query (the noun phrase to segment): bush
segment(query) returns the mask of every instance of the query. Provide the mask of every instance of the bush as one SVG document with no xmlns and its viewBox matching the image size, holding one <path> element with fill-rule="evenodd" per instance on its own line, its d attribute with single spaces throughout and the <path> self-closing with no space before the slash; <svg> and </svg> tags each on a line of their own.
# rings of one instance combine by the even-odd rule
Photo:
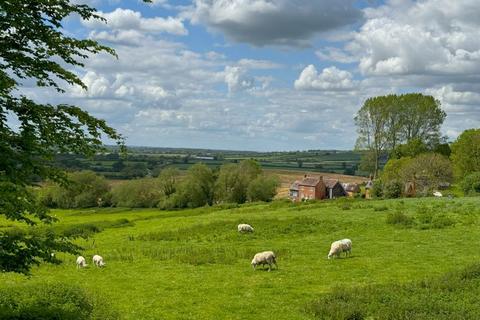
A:
<svg viewBox="0 0 480 320">
<path fill-rule="evenodd" d="M 161 183 L 159 179 L 155 178 L 147 178 L 132 180 L 114 186 L 111 192 L 113 205 L 121 207 L 142 208 L 151 208 L 157 206 L 162 196 Z"/>
<path fill-rule="evenodd" d="M 279 185 L 279 181 L 276 177 L 270 176 L 261 175 L 256 178 L 249 183 L 247 190 L 247 196 L 248 200 L 252 202 L 257 201 L 264 201 L 268 202 L 273 200 L 273 199 L 277 193 L 277 189 Z"/>
<path fill-rule="evenodd" d="M 468 175 L 464 178 L 460 184 L 461 187 L 465 195 L 480 193 L 480 172 L 475 172 Z"/>
<path fill-rule="evenodd" d="M 69 182 L 63 186 L 51 183 L 39 190 L 39 198 L 42 203 L 43 204 L 49 207 L 64 208 L 84 208 L 102 206 L 107 206 L 111 204 L 109 190 L 110 192 L 110 187 L 107 181 L 104 177 L 97 175 L 91 171 L 82 171 L 68 174 Z"/>
<path fill-rule="evenodd" d="M 396 180 L 386 183 L 383 189 L 383 195 L 384 197 L 389 199 L 394 198 L 400 198 L 402 194 L 402 190 L 403 184 L 399 181 L 394 181 Z"/>
<path fill-rule="evenodd" d="M 48 319 L 73 319 L 77 320 L 90 319 L 118 319 L 119 317 L 117 313 L 111 310 L 109 306 L 102 300 L 89 294 L 82 288 L 67 284 L 58 282 L 40 283 L 33 283 L 28 283 L 14 286 L 10 285 L 0 287 L 0 319 L 21 319 L 25 320 Z"/>
<path fill-rule="evenodd" d="M 397 211 L 393 213 L 389 213 L 387 216 L 386 223 L 389 224 L 396 225 L 409 226 L 413 225 L 414 221 L 414 218 L 406 215 L 406 214 L 400 211 Z"/>
<path fill-rule="evenodd" d="M 375 181 L 371 190 L 372 196 L 375 198 L 382 198 L 383 196 L 383 191 L 384 185 L 382 181 L 380 180 L 375 180 Z"/>
</svg>

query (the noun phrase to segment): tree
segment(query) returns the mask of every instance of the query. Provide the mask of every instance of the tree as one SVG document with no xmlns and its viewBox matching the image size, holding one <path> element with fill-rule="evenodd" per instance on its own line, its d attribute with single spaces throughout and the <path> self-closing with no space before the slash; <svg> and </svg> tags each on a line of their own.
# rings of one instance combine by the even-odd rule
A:
<svg viewBox="0 0 480 320">
<path fill-rule="evenodd" d="M 212 170 L 202 163 L 197 163 L 189 168 L 187 174 L 180 184 L 176 192 L 173 196 L 174 207 L 186 208 L 185 207 L 191 208 L 200 207 L 206 205 L 211 205 L 213 204 L 214 184 L 215 178 Z"/>
<path fill-rule="evenodd" d="M 85 208 L 109 205 L 110 203 L 109 196 L 110 186 L 104 177 L 98 175 L 91 171 L 83 171 L 68 174 L 68 184 L 60 185 L 53 183 L 50 184 L 41 189 L 40 194 L 41 194 L 40 199 L 42 203 L 50 207 L 63 208 Z"/>
<path fill-rule="evenodd" d="M 456 140 L 451 146 L 452 152 L 451 157 L 456 175 L 460 178 L 462 178 L 471 173 L 476 172 L 480 172 L 480 129 L 470 129 L 464 131 Z"/>
<path fill-rule="evenodd" d="M 412 148 L 426 145 L 428 150 L 433 150 L 441 141 L 440 128 L 446 116 L 445 112 L 440 108 L 440 102 L 432 97 L 414 93 L 411 94 L 379 96 L 367 99 L 355 117 L 355 122 L 357 126 L 358 137 L 356 145 L 357 149 L 370 151 L 366 155 L 373 158 L 373 167 L 372 172 L 375 179 L 378 175 L 379 159 L 389 151 L 407 147 L 407 157 L 421 151 Z"/>
<path fill-rule="evenodd" d="M 70 15 L 77 15 L 84 19 L 103 19 L 96 14 L 96 10 L 86 5 L 74 4 L 67 0 L 53 0 L 45 1 L 17 0 L 15 1 L 0 1 L 0 197 L 0 213 L 8 219 L 20 221 L 32 226 L 41 222 L 50 223 L 55 220 L 36 199 L 28 187 L 33 184 L 33 176 L 62 183 L 66 183 L 66 176 L 58 169 L 54 167 L 52 160 L 56 153 L 74 153 L 91 156 L 102 148 L 102 137 L 106 136 L 121 144 L 123 138 L 102 120 L 97 119 L 76 106 L 64 104 L 57 105 L 37 103 L 22 92 L 22 81 L 34 80 L 38 87 L 64 92 L 59 83 L 77 85 L 86 89 L 78 75 L 66 68 L 75 67 L 83 67 L 83 62 L 89 55 L 104 52 L 115 55 L 114 51 L 91 40 L 76 39 L 62 33 L 62 21 Z M 43 261 L 53 262 L 58 261 L 50 254 L 54 251 L 76 252 L 77 247 L 62 238 L 58 238 L 54 235 L 42 236 L 24 233 L 13 235 L 7 230 L 1 230 L 0 235 L 0 271 L 28 272 L 32 264 L 37 264 Z M 18 120 L 18 126 L 13 126 L 7 121 L 7 117 Z"/>
<path fill-rule="evenodd" d="M 423 142 L 420 138 L 415 138 L 403 144 L 399 145 L 394 149 L 392 151 L 390 155 L 391 158 L 396 158 L 398 159 L 404 157 L 414 157 L 423 153 L 425 153 L 429 151 L 427 144 Z"/>
<path fill-rule="evenodd" d="M 274 176 L 259 175 L 259 176 L 250 182 L 247 189 L 247 197 L 249 201 L 263 201 L 267 202 L 272 201 L 276 194 L 277 194 L 277 190 L 280 184 L 278 178 Z"/>
<path fill-rule="evenodd" d="M 385 151 L 388 146 L 389 139 L 389 134 L 386 129 L 388 121 L 388 102 L 382 97 L 376 97 L 367 99 L 362 107 L 357 114 L 354 120 L 357 126 L 357 131 L 359 135 L 356 144 L 356 149 L 365 150 L 369 150 L 368 155 L 373 158 L 373 171 L 372 171 L 374 179 L 377 177 L 379 169 L 379 160 L 381 156 Z"/>
<path fill-rule="evenodd" d="M 233 164 L 226 164 L 221 166 L 217 180 L 215 184 L 215 197 L 216 201 L 221 202 L 244 203 L 247 199 L 247 190 L 249 183 L 262 173 L 260 165 L 254 160 L 242 160 L 239 165 Z"/>
<path fill-rule="evenodd" d="M 161 171 L 161 172 L 158 178 L 160 182 L 160 184 L 161 190 L 164 196 L 168 197 L 175 193 L 178 181 L 179 172 L 178 169 L 171 167 L 173 168 L 167 168 Z"/>
</svg>

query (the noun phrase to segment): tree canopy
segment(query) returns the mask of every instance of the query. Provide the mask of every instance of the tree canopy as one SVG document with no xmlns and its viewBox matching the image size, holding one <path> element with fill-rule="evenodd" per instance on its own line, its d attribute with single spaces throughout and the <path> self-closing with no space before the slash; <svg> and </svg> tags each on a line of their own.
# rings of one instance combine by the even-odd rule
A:
<svg viewBox="0 0 480 320">
<path fill-rule="evenodd" d="M 452 152 L 451 157 L 454 167 L 455 172 L 458 177 L 462 178 L 471 173 L 476 172 L 480 172 L 480 129 L 470 129 L 464 131 L 456 140 L 451 146 Z"/>
<path fill-rule="evenodd" d="M 368 151 L 367 156 L 373 158 L 373 173 L 375 178 L 378 174 L 380 157 L 395 149 L 402 144 L 409 144 L 401 151 L 406 153 L 416 152 L 425 145 L 433 148 L 441 142 L 440 128 L 447 114 L 441 109 L 440 102 L 432 97 L 421 94 L 413 93 L 410 94 L 380 96 L 367 99 L 355 117 L 358 135 L 356 146 L 357 149 Z"/>
<path fill-rule="evenodd" d="M 23 92 L 23 83 L 34 81 L 39 88 L 64 92 L 63 84 L 74 85 L 87 89 L 77 74 L 71 71 L 72 68 L 81 68 L 89 55 L 104 52 L 115 55 L 113 50 L 90 39 L 79 39 L 66 35 L 62 27 L 63 20 L 72 15 L 77 15 L 83 19 L 104 19 L 97 15 L 94 8 L 65 0 L 20 0 L 10 1 L 0 1 L 0 200 L 0 214 L 11 220 L 23 221 L 29 225 L 34 225 L 40 222 L 50 223 L 54 220 L 35 198 L 29 188 L 38 179 L 48 179 L 62 183 L 66 181 L 66 175 L 53 166 L 52 158 L 55 154 L 71 152 L 90 156 L 102 149 L 102 138 L 107 137 L 116 141 L 122 145 L 122 137 L 102 120 L 94 117 L 77 106 L 64 104 L 56 105 L 35 102 Z M 56 251 L 74 252 L 77 248 L 65 239 L 58 238 L 54 235 L 42 236 L 27 231 L 13 235 L 3 229 L 0 233 L 0 270 L 4 271 L 27 272 L 32 264 L 38 264 L 41 260 L 53 262 L 51 252 Z"/>
</svg>

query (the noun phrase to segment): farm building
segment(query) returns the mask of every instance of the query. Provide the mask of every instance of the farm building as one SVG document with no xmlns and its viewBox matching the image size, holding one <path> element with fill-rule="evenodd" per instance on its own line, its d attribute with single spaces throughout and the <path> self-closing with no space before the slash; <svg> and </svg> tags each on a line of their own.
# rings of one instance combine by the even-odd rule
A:
<svg viewBox="0 0 480 320">
<path fill-rule="evenodd" d="M 353 197 L 361 192 L 360 186 L 358 184 L 354 183 L 342 183 L 342 185 L 345 191 L 349 197 Z"/>
<path fill-rule="evenodd" d="M 324 181 L 326 189 L 326 197 L 330 199 L 338 198 L 339 197 L 343 197 L 347 196 L 347 194 L 344 188 L 340 182 L 336 179 L 325 179 Z"/>
<path fill-rule="evenodd" d="M 305 176 L 302 180 L 296 181 L 291 185 L 289 194 L 292 201 L 298 201 L 316 199 L 324 199 L 325 197 L 326 187 L 323 181 L 322 177 L 311 177 Z"/>
</svg>

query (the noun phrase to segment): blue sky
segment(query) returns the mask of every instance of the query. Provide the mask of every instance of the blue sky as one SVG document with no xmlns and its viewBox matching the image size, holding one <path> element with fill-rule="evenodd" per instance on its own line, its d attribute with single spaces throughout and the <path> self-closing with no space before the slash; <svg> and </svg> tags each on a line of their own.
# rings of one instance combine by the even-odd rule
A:
<svg viewBox="0 0 480 320">
<path fill-rule="evenodd" d="M 61 97 L 38 90 L 31 90 L 32 95 L 45 101 L 75 103 L 108 122 L 126 136 L 128 145 L 256 150 L 352 149 L 356 136 L 353 118 L 365 99 L 371 96 L 404 92 L 420 92 L 436 96 L 448 116 L 442 132 L 453 140 L 464 128 L 479 127 L 480 119 L 480 25 L 478 0 L 395 0 L 385 1 L 323 0 L 156 0 L 152 5 L 134 0 L 75 0 L 95 7 L 109 22 L 80 21 L 78 17 L 71 17 L 64 23 L 65 31 L 77 36 L 91 38 L 116 49 L 119 59 L 103 55 L 92 56 L 86 61 L 84 70 L 75 70 L 90 89 L 71 88 Z"/>
</svg>

